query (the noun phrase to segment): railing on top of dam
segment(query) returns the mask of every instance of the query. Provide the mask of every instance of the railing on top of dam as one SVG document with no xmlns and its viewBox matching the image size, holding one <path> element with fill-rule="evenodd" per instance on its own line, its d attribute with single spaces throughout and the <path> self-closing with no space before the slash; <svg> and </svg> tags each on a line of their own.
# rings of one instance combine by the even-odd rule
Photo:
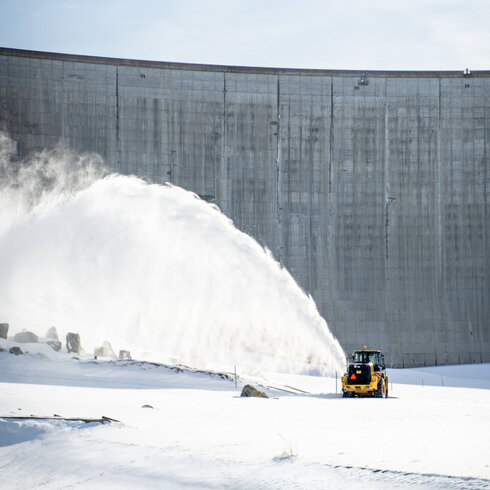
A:
<svg viewBox="0 0 490 490">
<path fill-rule="evenodd" d="M 466 68 L 460 70 L 436 71 L 372 70 L 361 69 L 357 70 L 296 68 L 239 66 L 172 62 L 165 61 L 143 60 L 128 59 L 97 56 L 49 52 L 0 47 L 0 55 L 73 62 L 99 64 L 106 64 L 118 66 L 127 66 L 153 68 L 164 68 L 178 70 L 260 74 L 271 75 L 277 74 L 286 75 L 325 76 L 362 76 L 369 73 L 369 77 L 398 78 L 449 78 L 472 77 L 490 77 L 490 70 L 484 70 L 470 71 Z"/>
</svg>

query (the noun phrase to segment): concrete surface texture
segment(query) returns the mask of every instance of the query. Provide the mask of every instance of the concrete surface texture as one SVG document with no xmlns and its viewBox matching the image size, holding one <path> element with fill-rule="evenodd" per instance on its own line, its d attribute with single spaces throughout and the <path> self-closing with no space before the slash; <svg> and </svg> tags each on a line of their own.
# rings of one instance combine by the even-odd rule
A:
<svg viewBox="0 0 490 490">
<path fill-rule="evenodd" d="M 141 176 L 158 183 L 172 182 L 216 203 L 238 226 L 268 248 L 313 298 L 346 352 L 363 345 L 384 349 L 389 366 L 411 366 L 456 363 L 490 362 L 490 204 L 488 200 L 490 184 L 490 72 L 371 72 L 251 68 L 148 62 L 31 52 L 1 48 L 0 53 L 0 128 L 18 142 L 20 156 L 58 143 L 77 151 L 97 151 L 114 171 Z"/>
</svg>

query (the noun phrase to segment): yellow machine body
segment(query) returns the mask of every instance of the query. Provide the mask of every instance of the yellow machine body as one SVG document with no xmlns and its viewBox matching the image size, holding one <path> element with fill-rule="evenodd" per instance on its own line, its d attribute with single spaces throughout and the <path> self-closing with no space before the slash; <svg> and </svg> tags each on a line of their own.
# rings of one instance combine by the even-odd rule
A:
<svg viewBox="0 0 490 490">
<path fill-rule="evenodd" d="M 348 364 L 347 369 L 341 379 L 342 383 L 342 391 L 344 397 L 364 396 L 388 397 L 388 378 L 385 367 L 383 354 L 378 350 L 364 350 L 353 351 L 352 359 Z"/>
</svg>

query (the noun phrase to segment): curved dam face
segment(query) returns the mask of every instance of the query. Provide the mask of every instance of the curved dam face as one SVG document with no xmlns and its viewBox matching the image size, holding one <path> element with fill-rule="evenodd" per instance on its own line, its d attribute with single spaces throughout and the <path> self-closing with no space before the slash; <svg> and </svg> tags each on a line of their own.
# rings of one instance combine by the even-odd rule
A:
<svg viewBox="0 0 490 490">
<path fill-rule="evenodd" d="M 171 182 L 216 203 L 238 228 L 253 236 L 273 254 L 312 297 L 346 352 L 363 345 L 384 350 L 388 365 L 404 367 L 452 363 L 490 362 L 490 72 L 371 72 L 250 68 L 151 62 L 44 53 L 0 48 L 0 129 L 18 143 L 19 157 L 59 144 L 74 151 L 100 153 L 110 169 L 158 183 Z"/>
</svg>

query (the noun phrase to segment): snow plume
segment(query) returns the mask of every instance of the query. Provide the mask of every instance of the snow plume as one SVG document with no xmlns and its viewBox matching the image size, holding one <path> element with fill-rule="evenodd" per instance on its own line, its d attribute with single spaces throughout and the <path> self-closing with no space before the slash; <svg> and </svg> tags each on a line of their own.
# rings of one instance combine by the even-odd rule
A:
<svg viewBox="0 0 490 490">
<path fill-rule="evenodd" d="M 107 172 L 100 156 L 96 154 L 85 154 L 79 155 L 59 147 L 32 154 L 25 160 L 19 160 L 16 156 L 16 145 L 5 133 L 0 132 L 0 235 L 11 226 L 18 224 L 30 216 L 33 212 L 43 207 L 48 208 L 58 202 L 68 198 L 80 190 L 87 187 L 96 180 L 104 176 Z"/>
<path fill-rule="evenodd" d="M 332 335 L 311 298 L 304 294 L 289 274 L 253 239 L 236 229 L 217 207 L 200 200 L 195 194 L 171 185 L 150 185 L 133 176 L 103 175 L 100 158 L 88 155 L 78 156 L 58 150 L 48 151 L 35 155 L 27 162 L 13 162 L 14 149 L 10 140 L 2 136 L 0 147 L 2 178 L 0 220 L 0 321 L 9 321 L 13 332 L 26 328 L 42 334 L 53 324 L 63 336 L 66 331 L 80 332 L 83 349 L 88 353 L 108 339 L 115 349 L 129 349 L 134 357 L 187 364 L 195 367 L 231 370 L 235 364 L 241 372 L 287 371 L 323 374 L 343 370 L 344 354 L 338 342 Z"/>
</svg>

